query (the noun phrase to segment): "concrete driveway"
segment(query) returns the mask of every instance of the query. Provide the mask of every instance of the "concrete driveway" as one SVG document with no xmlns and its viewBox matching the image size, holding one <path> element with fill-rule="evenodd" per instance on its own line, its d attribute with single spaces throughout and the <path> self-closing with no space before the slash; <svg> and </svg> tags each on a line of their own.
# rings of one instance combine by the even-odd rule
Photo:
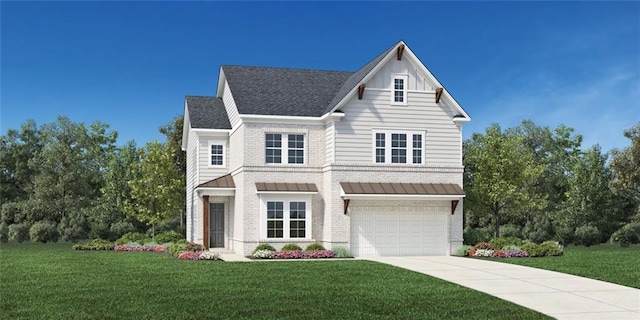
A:
<svg viewBox="0 0 640 320">
<path fill-rule="evenodd" d="M 606 282 L 541 269 L 476 259 L 456 257 L 378 257 L 366 259 L 422 273 L 480 291 L 523 306 L 559 319 L 578 319 L 582 320 L 593 319 L 627 319 L 640 320 L 640 290 Z"/>
</svg>

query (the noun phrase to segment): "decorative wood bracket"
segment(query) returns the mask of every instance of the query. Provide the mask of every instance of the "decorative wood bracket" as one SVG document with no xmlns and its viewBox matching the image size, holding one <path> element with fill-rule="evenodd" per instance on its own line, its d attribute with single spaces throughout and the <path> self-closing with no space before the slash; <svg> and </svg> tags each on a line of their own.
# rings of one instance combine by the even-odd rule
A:
<svg viewBox="0 0 640 320">
<path fill-rule="evenodd" d="M 350 199 L 343 199 L 344 205 L 344 215 L 346 215 L 347 214 L 350 201 Z"/>
<path fill-rule="evenodd" d="M 456 209 L 459 202 L 459 200 L 452 200 L 451 203 L 451 215 L 454 215 Z"/>
<path fill-rule="evenodd" d="M 405 45 L 400 45 L 397 49 L 397 60 L 401 60 L 402 58 L 403 53 L 405 48 Z"/>
<path fill-rule="evenodd" d="M 359 85 L 358 90 L 358 98 L 360 101 L 363 97 L 364 92 L 365 88 L 366 85 L 363 83 Z"/>
<path fill-rule="evenodd" d="M 435 100 L 436 103 L 439 103 L 441 97 L 443 92 L 443 89 L 444 88 L 440 87 L 436 89 Z"/>
</svg>

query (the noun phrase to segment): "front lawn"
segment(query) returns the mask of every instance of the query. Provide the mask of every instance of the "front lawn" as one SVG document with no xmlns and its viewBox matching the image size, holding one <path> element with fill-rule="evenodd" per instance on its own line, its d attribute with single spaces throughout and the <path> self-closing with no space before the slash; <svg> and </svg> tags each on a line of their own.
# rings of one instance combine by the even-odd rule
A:
<svg viewBox="0 0 640 320">
<path fill-rule="evenodd" d="M 115 252 L 73 251 L 70 244 L 9 243 L 0 245 L 0 318 L 9 319 L 241 319 L 487 319 L 548 319 L 544 315 L 494 297 L 431 277 L 379 263 L 357 260 L 229 263 L 210 261 L 181 261 L 164 254 L 148 252 Z"/>
<path fill-rule="evenodd" d="M 496 261 L 528 266 L 572 274 L 637 288 L 640 288 L 640 245 L 633 245 L 627 248 L 623 248 L 616 244 L 602 244 L 592 247 L 570 246 L 565 248 L 563 256 L 555 257 L 531 258 L 491 259 Z"/>
</svg>

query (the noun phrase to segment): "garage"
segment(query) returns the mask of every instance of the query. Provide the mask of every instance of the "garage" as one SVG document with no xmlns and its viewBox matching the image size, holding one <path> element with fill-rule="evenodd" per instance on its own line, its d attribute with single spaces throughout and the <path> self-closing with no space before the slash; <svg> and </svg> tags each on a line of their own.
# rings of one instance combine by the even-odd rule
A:
<svg viewBox="0 0 640 320">
<path fill-rule="evenodd" d="M 353 255 L 358 257 L 375 256 L 443 256 L 449 254 L 451 234 L 451 217 L 465 193 L 458 184 L 396 183 L 340 182 L 345 212 L 350 217 L 350 248 Z M 461 237 L 461 218 L 455 225 Z"/>
<path fill-rule="evenodd" d="M 448 224 L 450 208 L 445 206 L 402 206 L 402 201 L 375 201 L 381 205 L 375 206 L 367 206 L 363 203 L 359 205 L 354 201 L 349 213 L 351 220 L 351 251 L 354 256 L 409 256 L 426 255 L 430 256 L 447 255 L 448 243 Z"/>
</svg>

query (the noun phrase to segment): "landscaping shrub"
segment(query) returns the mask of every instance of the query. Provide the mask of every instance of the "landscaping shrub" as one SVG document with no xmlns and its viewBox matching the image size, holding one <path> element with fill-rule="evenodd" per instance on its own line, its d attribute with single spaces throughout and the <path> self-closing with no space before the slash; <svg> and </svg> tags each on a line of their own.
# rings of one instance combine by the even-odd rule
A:
<svg viewBox="0 0 640 320">
<path fill-rule="evenodd" d="M 279 252 L 274 253 L 272 257 L 274 259 L 298 259 L 321 258 L 332 258 L 336 257 L 336 253 L 332 251 L 328 250 L 317 251 L 309 252 L 304 252 L 300 250 L 294 250 L 296 251 L 288 250 L 284 250 Z"/>
<path fill-rule="evenodd" d="M 473 250 L 473 248 L 471 252 L 470 250 L 470 255 L 471 253 L 476 257 L 492 257 L 494 254 L 495 250 L 487 249 L 477 249 Z"/>
<path fill-rule="evenodd" d="M 122 245 L 115 245 L 113 250 L 116 251 L 142 252 L 154 252 L 163 253 L 167 251 L 167 247 L 163 245 L 158 245 L 156 244 L 152 245 L 144 244 L 146 245 L 132 244 L 126 244 Z"/>
<path fill-rule="evenodd" d="M 520 246 L 524 243 L 521 239 L 514 237 L 501 237 L 499 238 L 492 238 L 489 242 L 494 248 L 499 250 L 504 248 L 509 245 Z"/>
<path fill-rule="evenodd" d="M 203 251 L 200 255 L 200 259 L 203 260 L 220 260 L 220 257 L 218 253 L 209 251 Z"/>
<path fill-rule="evenodd" d="M 528 257 L 528 253 L 526 251 L 522 250 L 499 250 L 495 252 L 494 253 L 494 257 L 503 258 L 509 258 L 524 257 Z"/>
<path fill-rule="evenodd" d="M 261 251 L 265 250 L 275 252 L 276 250 L 274 247 L 266 243 L 260 243 L 253 251 L 253 253 L 256 253 L 257 251 Z"/>
<path fill-rule="evenodd" d="M 21 222 L 24 218 L 20 207 L 16 202 L 12 202 L 2 204 L 0 211 L 0 221 L 5 224 L 9 225 Z"/>
<path fill-rule="evenodd" d="M 596 226 L 587 225 L 576 228 L 575 233 L 575 243 L 579 245 L 583 245 L 587 247 L 592 245 L 600 243 L 602 235 L 599 229 Z"/>
<path fill-rule="evenodd" d="M 182 235 L 175 231 L 167 231 L 157 234 L 153 239 L 154 241 L 160 244 L 167 243 L 173 243 L 178 241 L 184 239 Z"/>
<path fill-rule="evenodd" d="M 74 251 L 75 250 L 113 250 L 115 246 L 115 244 L 111 242 L 101 239 L 94 239 L 86 243 L 78 244 L 77 244 L 73 246 Z"/>
<path fill-rule="evenodd" d="M 129 232 L 120 237 L 116 242 L 116 244 L 125 244 L 135 242 L 143 244 L 151 241 L 151 239 L 147 237 L 143 234 L 138 232 Z"/>
<path fill-rule="evenodd" d="M 184 251 L 180 253 L 179 252 L 178 259 L 185 260 L 200 260 L 201 252 L 189 251 Z"/>
<path fill-rule="evenodd" d="M 558 243 L 559 242 L 553 241 L 546 241 L 541 244 L 537 244 L 532 242 L 525 242 L 522 246 L 522 250 L 526 251 L 530 257 L 559 256 L 563 254 L 563 246 Z"/>
<path fill-rule="evenodd" d="M 58 225 L 58 229 L 60 233 L 60 238 L 64 241 L 70 241 L 75 242 L 79 240 L 86 239 L 88 238 L 88 234 L 89 226 L 87 221 L 83 214 L 79 213 L 72 213 L 62 218 L 60 224 Z"/>
<path fill-rule="evenodd" d="M 284 245 L 281 250 L 284 251 L 302 251 L 302 248 L 296 244 L 290 243 L 285 245 Z"/>
<path fill-rule="evenodd" d="M 177 257 L 178 257 L 181 252 L 185 251 L 186 243 L 172 243 L 174 244 L 170 244 L 166 249 L 172 256 Z"/>
<path fill-rule="evenodd" d="M 313 251 L 326 250 L 321 244 L 317 243 L 312 243 L 307 246 L 304 251 L 307 252 Z"/>
<path fill-rule="evenodd" d="M 640 243 L 640 222 L 633 222 L 625 225 L 611 235 L 611 241 L 615 243 L 619 243 L 623 247 L 627 247 L 631 244 Z"/>
<path fill-rule="evenodd" d="M 514 237 L 522 239 L 523 238 L 522 231 L 521 227 L 517 225 L 513 224 L 507 224 L 500 227 L 500 233 L 501 237 Z"/>
<path fill-rule="evenodd" d="M 8 225 L 3 222 L 4 223 L 0 223 L 0 242 L 6 243 L 9 239 L 8 234 L 9 230 Z"/>
<path fill-rule="evenodd" d="M 254 250 L 254 253 L 253 251 L 252 255 L 254 258 L 267 259 L 272 258 L 275 252 L 275 250 L 273 251 L 265 249 L 260 249 L 262 250 Z"/>
<path fill-rule="evenodd" d="M 26 223 L 21 223 L 17 224 L 13 224 L 9 225 L 8 234 L 9 240 L 18 241 L 16 242 L 21 242 L 29 240 L 29 232 L 30 226 Z"/>
<path fill-rule="evenodd" d="M 112 239 L 118 239 L 122 237 L 126 234 L 135 232 L 136 228 L 135 227 L 131 222 L 127 221 L 119 221 L 112 224 L 109 229 Z"/>
<path fill-rule="evenodd" d="M 48 221 L 39 221 L 32 225 L 29 232 L 30 238 L 34 242 L 36 241 L 44 243 L 51 241 L 52 242 L 57 242 L 59 238 L 59 232 L 55 223 Z"/>
<path fill-rule="evenodd" d="M 477 228 L 466 227 L 463 234 L 464 244 L 469 245 L 475 245 L 476 243 L 489 241 L 491 238 L 491 233 L 487 229 Z"/>
<path fill-rule="evenodd" d="M 547 240 L 551 239 L 553 234 L 553 230 L 552 225 L 548 218 L 543 214 L 538 214 L 534 216 L 532 220 L 527 222 L 522 232 L 524 238 L 533 242 L 540 243 Z"/>
<path fill-rule="evenodd" d="M 457 249 L 454 254 L 456 256 L 469 256 L 469 253 L 472 248 L 472 246 L 468 245 L 463 245 L 463 246 Z"/>
<path fill-rule="evenodd" d="M 336 253 L 336 257 L 341 258 L 352 258 L 353 256 L 351 254 L 349 249 L 345 247 L 337 247 L 332 250 Z"/>
<path fill-rule="evenodd" d="M 185 244 L 185 251 L 191 251 L 193 252 L 206 250 L 205 249 L 203 245 L 191 242 L 187 242 L 189 243 Z"/>
<path fill-rule="evenodd" d="M 557 242 L 555 241 L 546 241 L 539 245 L 539 250 L 543 257 L 544 256 L 559 256 L 563 255 L 563 251 L 564 247 Z"/>
</svg>

